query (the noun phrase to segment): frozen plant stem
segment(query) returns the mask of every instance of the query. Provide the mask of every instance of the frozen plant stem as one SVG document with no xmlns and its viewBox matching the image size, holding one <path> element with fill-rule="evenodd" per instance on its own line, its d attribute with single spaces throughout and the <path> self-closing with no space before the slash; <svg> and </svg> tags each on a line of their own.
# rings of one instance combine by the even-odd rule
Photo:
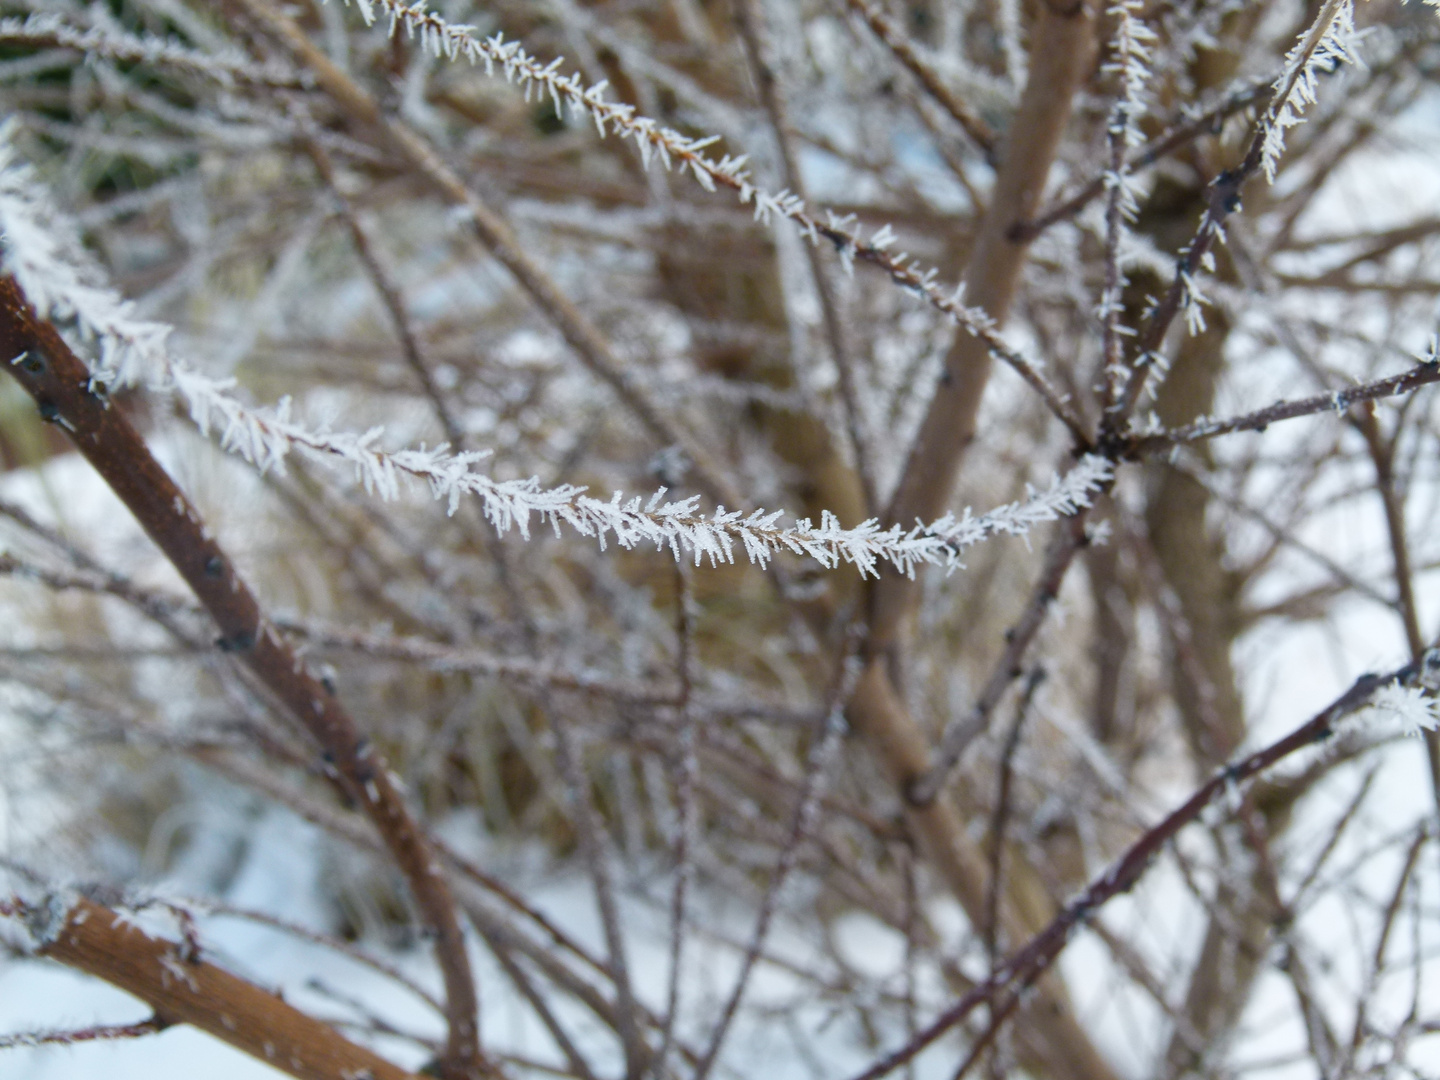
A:
<svg viewBox="0 0 1440 1080">
<path fill-rule="evenodd" d="M 219 646 L 245 664 L 288 710 L 291 719 L 309 733 L 324 754 L 327 768 L 371 819 L 408 883 L 428 930 L 435 935 L 435 954 L 444 979 L 447 1034 L 442 1069 L 452 1080 L 468 1080 L 495 1072 L 481 1053 L 478 1040 L 478 1000 L 456 907 L 431 845 L 406 804 L 382 755 L 359 731 L 343 705 L 308 669 L 264 616 L 258 602 L 193 506 L 155 459 L 125 415 L 93 388 L 91 373 L 49 324 L 39 320 L 12 278 L 0 278 L 0 354 L 7 358 L 5 368 L 35 400 L 42 416 L 58 423 L 182 576 L 220 628 Z"/>
<path fill-rule="evenodd" d="M 1137 406 L 1148 382 L 1159 366 L 1155 361 L 1174 320 L 1183 312 L 1192 332 L 1204 328 L 1203 300 L 1196 283 L 1203 273 L 1213 268 L 1215 247 L 1225 241 L 1225 222 L 1241 209 L 1243 189 L 1259 170 L 1273 183 L 1284 146 L 1284 131 L 1298 123 L 1304 106 L 1315 101 L 1315 77 L 1321 62 L 1354 60 L 1349 43 L 1354 0 L 1328 0 L 1287 56 L 1285 67 L 1274 85 L 1268 106 L 1256 122 L 1245 155 L 1234 168 L 1220 172 L 1209 184 L 1206 207 L 1193 237 L 1181 250 L 1171 284 L 1128 350 L 1124 390 L 1108 402 L 1103 423 L 1102 445 L 1116 438 Z"/>
<path fill-rule="evenodd" d="M 1152 455 L 1168 451 L 1178 445 L 1201 442 L 1239 431 L 1263 432 L 1270 424 L 1299 417 L 1341 412 L 1357 404 L 1411 393 L 1423 387 L 1440 381 L 1440 358 L 1428 354 L 1407 371 L 1347 388 L 1289 401 L 1281 401 L 1253 412 L 1222 420 L 1203 418 L 1185 426 L 1150 434 L 1132 436 L 1123 451 L 1129 456 Z"/>
<path fill-rule="evenodd" d="M 68 245 L 46 233 L 53 214 L 30 168 L 16 161 L 8 128 L 0 128 L 0 213 L 5 261 L 25 295 L 35 298 L 41 317 L 59 316 L 97 344 L 101 359 L 91 374 L 93 384 L 115 390 L 137 384 L 182 398 L 202 435 L 218 428 L 222 446 L 264 471 L 283 473 L 286 458 L 296 447 L 352 466 L 367 490 L 386 498 L 398 497 L 404 479 L 423 483 L 454 512 L 466 496 L 477 496 L 483 516 L 500 534 L 516 528 L 528 540 L 532 516 L 559 529 L 562 523 L 606 547 L 609 538 L 626 549 L 645 543 L 715 565 L 734 562 L 737 547 L 754 563 L 765 567 L 777 551 L 810 557 L 829 569 L 851 562 L 863 576 L 876 575 L 884 562 L 909 575 L 922 563 L 956 570 L 967 547 L 995 535 L 1022 535 L 1036 524 L 1075 512 L 1109 481 L 1113 468 L 1108 460 L 1089 454 L 1043 492 L 1030 491 L 1027 499 L 980 516 L 947 514 L 926 526 L 881 528 L 874 518 L 848 529 L 824 510 L 818 528 L 807 519 L 786 527 L 776 525 L 784 512 L 724 510 L 723 505 L 710 516 L 698 511 L 699 496 L 665 502 L 666 489 L 624 502 L 619 491 L 607 503 L 586 495 L 586 488 L 568 485 L 544 490 L 536 479 L 496 481 L 472 467 L 486 455 L 438 448 L 385 451 L 374 447 L 383 429 L 355 433 L 311 430 L 290 418 L 288 401 L 273 410 L 248 407 L 231 392 L 231 382 L 210 378 L 170 355 L 168 325 L 136 317 L 133 306 L 105 283 L 102 268 L 73 254 L 78 238 Z"/>
</svg>

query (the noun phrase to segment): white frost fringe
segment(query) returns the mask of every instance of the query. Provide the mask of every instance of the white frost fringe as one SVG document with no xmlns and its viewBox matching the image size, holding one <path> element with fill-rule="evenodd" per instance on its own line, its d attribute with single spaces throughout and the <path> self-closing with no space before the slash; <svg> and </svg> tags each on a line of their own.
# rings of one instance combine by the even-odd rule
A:
<svg viewBox="0 0 1440 1080">
<path fill-rule="evenodd" d="M 1273 184 L 1288 129 L 1302 123 L 1304 109 L 1317 101 L 1316 77 L 1324 65 L 1354 64 L 1358 62 L 1357 33 L 1354 24 L 1354 0 L 1327 0 L 1315 20 L 1287 55 L 1282 75 L 1275 81 L 1276 101 L 1265 121 L 1265 135 L 1262 153 L 1262 167 L 1268 181 Z"/>
<path fill-rule="evenodd" d="M 646 500 L 617 493 L 607 502 L 586 495 L 583 486 L 542 487 L 536 478 L 500 482 L 471 468 L 485 453 L 450 454 L 444 446 L 387 452 L 375 446 L 383 431 L 376 427 L 362 434 L 310 430 L 291 420 L 288 397 L 269 410 L 253 409 L 233 396 L 234 379 L 214 379 L 171 357 L 166 347 L 171 327 L 144 319 L 106 282 L 103 270 L 84 251 L 71 224 L 54 208 L 31 167 L 20 161 L 12 144 L 14 123 L 0 124 L 0 268 L 13 275 L 41 317 L 70 323 L 82 339 L 98 346 L 100 360 L 91 377 L 106 387 L 136 385 L 180 394 L 200 432 L 218 431 L 221 445 L 264 471 L 283 472 L 285 456 L 296 446 L 350 463 L 367 489 L 388 499 L 398 496 L 402 479 L 422 481 L 454 512 L 464 494 L 480 497 L 487 518 L 500 533 L 516 527 L 528 539 L 532 515 L 560 532 L 562 522 L 605 547 L 609 537 L 625 549 L 647 543 L 714 564 L 734 562 L 737 542 L 751 562 L 764 566 L 779 551 L 808 556 L 829 569 L 850 562 L 864 575 L 877 575 L 882 562 L 910 575 L 920 563 L 957 569 L 963 550 L 993 535 L 1022 535 L 1037 524 L 1077 511 L 1110 481 L 1113 466 L 1104 458 L 1089 455 L 1045 490 L 981 516 L 949 514 L 927 526 L 881 528 L 874 519 L 847 530 L 827 510 L 816 527 L 808 518 L 786 528 L 776 525 L 784 511 L 743 513 L 721 507 L 708 516 L 698 511 L 698 497 L 665 502 L 663 487 Z"/>
</svg>

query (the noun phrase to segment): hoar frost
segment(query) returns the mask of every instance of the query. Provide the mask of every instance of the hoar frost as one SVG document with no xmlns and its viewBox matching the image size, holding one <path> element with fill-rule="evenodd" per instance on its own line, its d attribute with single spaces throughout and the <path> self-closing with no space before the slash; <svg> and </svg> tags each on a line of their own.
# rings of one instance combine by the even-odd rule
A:
<svg viewBox="0 0 1440 1080">
<path fill-rule="evenodd" d="M 1440 703 L 1419 688 L 1398 683 L 1391 683 L 1376 691 L 1370 701 L 1370 709 L 1397 719 L 1406 735 L 1419 735 L 1423 730 L 1440 730 Z"/>
<path fill-rule="evenodd" d="M 1028 490 L 1026 499 L 979 516 L 948 514 L 932 523 L 882 528 L 874 518 L 850 529 L 825 510 L 818 526 L 805 518 L 786 528 L 778 523 L 784 511 L 698 510 L 698 497 L 667 502 L 664 487 L 645 500 L 616 492 L 608 502 L 591 497 L 578 485 L 543 488 L 536 479 L 500 481 L 473 469 L 487 452 L 449 453 L 446 447 L 386 451 L 376 446 L 384 431 L 375 427 L 361 434 L 312 430 L 293 420 L 288 397 L 272 409 L 251 408 L 232 395 L 235 380 L 210 377 L 173 358 L 168 351 L 169 326 L 142 318 L 107 282 L 103 269 L 86 254 L 72 225 L 54 208 L 31 167 L 21 162 L 13 149 L 14 121 L 0 127 L 0 268 L 13 276 L 41 316 L 72 325 L 82 340 L 96 344 L 101 359 L 91 375 L 95 383 L 110 387 L 139 385 L 182 397 L 199 432 L 217 431 L 221 446 L 264 471 L 283 473 L 286 455 L 296 447 L 351 464 L 366 490 L 388 499 L 398 497 L 403 482 L 422 483 L 454 513 L 464 495 L 479 497 L 487 520 L 501 533 L 515 529 L 528 539 L 533 517 L 561 532 L 562 524 L 606 547 L 611 538 L 624 549 L 647 544 L 714 565 L 734 562 L 737 545 L 752 563 L 765 566 L 779 551 L 809 557 L 828 569 L 851 563 L 865 576 L 877 576 L 884 562 L 909 576 L 923 563 L 958 570 L 964 550 L 994 535 L 1025 535 L 1034 525 L 1077 512 L 1110 483 L 1114 466 L 1105 458 L 1089 454 L 1043 491 Z"/>
</svg>

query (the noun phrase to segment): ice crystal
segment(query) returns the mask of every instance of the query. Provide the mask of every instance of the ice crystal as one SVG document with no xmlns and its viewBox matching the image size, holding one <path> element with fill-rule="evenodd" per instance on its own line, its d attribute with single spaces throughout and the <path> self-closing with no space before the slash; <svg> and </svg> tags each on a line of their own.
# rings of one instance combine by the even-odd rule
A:
<svg viewBox="0 0 1440 1080">
<path fill-rule="evenodd" d="M 19 161 L 10 142 L 13 126 L 0 127 L 0 267 L 14 276 L 41 316 L 58 320 L 98 347 L 100 361 L 91 374 L 94 382 L 112 387 L 138 385 L 179 396 L 201 434 L 216 433 L 221 446 L 264 471 L 283 472 L 286 456 L 297 447 L 350 465 L 366 490 L 388 500 L 398 497 L 405 482 L 423 484 L 454 513 L 466 495 L 480 498 L 485 516 L 499 533 L 517 530 L 528 539 L 535 521 L 595 539 L 603 550 L 611 541 L 627 549 L 646 544 L 696 562 L 733 563 L 738 549 L 753 563 L 764 566 L 780 551 L 810 558 L 829 569 L 848 563 L 867 576 L 877 576 L 883 563 L 909 575 L 922 563 L 957 570 L 964 550 L 993 535 L 1023 536 L 1032 527 L 1086 507 L 1111 478 L 1113 465 L 1101 456 L 1088 456 L 1043 491 L 1027 490 L 1027 499 L 976 517 L 970 510 L 906 529 L 897 524 L 884 529 L 874 518 L 850 529 L 826 510 L 817 525 L 807 518 L 781 527 L 782 511 L 716 509 L 710 516 L 698 510 L 698 497 L 667 501 L 664 487 L 645 500 L 616 493 L 607 501 L 588 496 L 586 488 L 572 485 L 545 488 L 535 479 L 500 481 L 473 468 L 487 453 L 450 453 L 446 446 L 388 451 L 378 445 L 384 431 L 375 427 L 361 434 L 311 429 L 293 420 L 288 398 L 270 410 L 250 407 L 233 395 L 234 380 L 213 378 L 169 355 L 169 326 L 140 318 L 106 281 L 102 269 L 85 254 L 71 225 L 52 207 L 32 168 Z M 781 196 L 774 205 L 784 208 L 792 197 Z"/>
<path fill-rule="evenodd" d="M 892 281 L 930 303 L 967 332 L 983 340 L 997 357 L 1024 373 L 1033 373 L 1040 365 L 1021 356 L 1002 339 L 983 310 L 965 307 L 937 279 L 938 273 L 909 260 L 908 254 L 891 255 L 886 249 L 895 235 L 882 227 L 867 244 L 847 221 L 828 213 L 824 222 L 809 212 L 803 199 L 787 190 L 772 194 L 754 185 L 745 169 L 745 157 L 713 159 L 704 152 L 720 138 L 714 135 L 691 138 L 638 113 L 633 105 L 607 101 L 605 80 L 587 87 L 578 73 L 562 74 L 563 57 L 544 63 L 527 52 L 520 42 L 505 40 L 501 33 L 482 38 L 473 26 L 452 23 L 423 5 L 396 0 L 343 0 L 357 7 L 368 26 L 384 13 L 391 36 L 402 30 L 439 59 L 468 61 L 520 88 L 528 96 L 532 91 L 551 98 L 557 110 L 590 117 L 601 137 L 612 134 L 635 143 L 645 169 L 656 159 L 669 171 L 677 161 L 681 172 L 690 171 L 708 191 L 723 187 L 733 191 L 742 204 L 753 205 L 755 218 L 765 224 L 776 218 L 790 221 L 812 244 L 827 239 L 834 247 L 847 274 L 852 273 L 855 260 L 868 262 L 887 274 Z"/>
<path fill-rule="evenodd" d="M 1440 704 L 1421 688 L 1392 682 L 1377 690 L 1370 700 L 1370 707 L 1374 710 L 1397 719 L 1407 735 L 1418 735 L 1422 730 L 1440 730 Z"/>
<path fill-rule="evenodd" d="M 1283 152 L 1287 130 L 1303 122 L 1303 110 L 1317 101 L 1317 76 L 1340 65 L 1358 62 L 1353 0 L 1327 0 L 1314 22 L 1287 55 L 1282 73 L 1275 83 L 1275 101 L 1266 119 L 1261 164 L 1268 181 L 1274 182 L 1280 156 Z"/>
</svg>

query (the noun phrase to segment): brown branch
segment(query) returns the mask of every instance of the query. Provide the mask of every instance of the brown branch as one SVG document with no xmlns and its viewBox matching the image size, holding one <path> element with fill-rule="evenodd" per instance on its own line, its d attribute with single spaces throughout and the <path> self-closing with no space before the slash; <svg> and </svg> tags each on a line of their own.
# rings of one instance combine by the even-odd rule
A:
<svg viewBox="0 0 1440 1080">
<path fill-rule="evenodd" d="M 1376 484 L 1383 508 L 1393 561 L 1393 574 L 1397 589 L 1400 615 L 1413 661 L 1418 662 L 1426 648 L 1420 625 L 1403 499 L 1398 489 L 1395 471 L 1395 447 L 1402 429 L 1399 424 L 1393 437 L 1387 439 L 1380 427 L 1372 402 L 1366 402 L 1357 412 L 1354 422 L 1365 441 L 1376 473 Z M 1426 729 L 1423 733 L 1434 799 L 1440 812 L 1440 733 Z M 1440 358 L 1433 367 L 1440 372 Z"/>
<path fill-rule="evenodd" d="M 425 925 L 435 936 L 435 954 L 445 982 L 448 1034 L 443 1066 L 447 1075 L 466 1078 L 494 1070 L 484 1059 L 478 1044 L 478 1001 L 458 912 L 429 840 L 407 807 L 384 757 L 361 734 L 339 699 L 310 672 L 264 615 L 258 601 L 203 522 L 202 517 L 154 457 L 126 416 L 93 386 L 89 370 L 48 323 L 38 320 L 16 282 L 0 277 L 0 356 L 12 358 L 4 365 L 36 402 L 42 417 L 61 426 L 184 579 L 221 630 L 217 645 L 241 661 L 323 750 L 328 772 L 367 813 L 409 884 Z"/>
<path fill-rule="evenodd" d="M 900 27 L 870 0 L 846 0 L 849 7 L 866 24 L 876 37 L 917 80 L 927 92 L 959 125 L 992 163 L 996 155 L 999 137 L 992 127 L 948 87 L 930 65 L 921 58 Z"/>
<path fill-rule="evenodd" d="M 400 159 L 442 197 L 465 212 L 476 235 L 557 328 L 588 370 L 610 386 L 661 447 L 679 446 L 689 458 L 697 486 L 718 503 L 737 509 L 746 502 L 731 482 L 714 465 L 709 454 L 688 431 L 676 424 L 658 405 L 617 356 L 603 332 L 569 298 L 550 275 L 531 258 L 509 224 L 441 158 L 432 145 L 403 121 L 385 114 L 376 99 L 327 57 L 294 21 L 263 0 L 234 0 L 237 6 L 275 38 L 307 69 L 336 105 L 360 130 L 377 133 Z"/>
<path fill-rule="evenodd" d="M 1048 925 L 987 978 L 971 989 L 910 1041 L 856 1076 L 853 1080 L 877 1080 L 907 1062 L 968 1017 L 979 1005 L 987 1003 L 1016 985 L 1020 994 L 1033 985 L 1056 960 L 1074 930 L 1105 902 L 1132 889 L 1174 837 L 1223 794 L 1297 752 L 1332 738 L 1338 721 L 1364 707 L 1378 689 L 1390 683 L 1413 684 L 1419 673 L 1419 665 L 1411 664 L 1385 676 L 1365 674 L 1329 706 L 1277 742 L 1220 769 L 1185 802 L 1133 844 L 1102 876 L 1096 879 Z"/>
<path fill-rule="evenodd" d="M 124 1040 L 157 1033 L 173 1025 L 154 1016 L 148 1019 L 129 1024 L 117 1025 L 99 1025 L 77 1029 L 24 1032 L 0 1036 L 0 1049 L 25 1048 L 46 1045 L 72 1045 L 83 1042 Z"/>
<path fill-rule="evenodd" d="M 1239 431 L 1263 432 L 1270 424 L 1289 419 L 1329 412 L 1342 413 L 1355 404 L 1409 393 L 1429 384 L 1440 382 L 1440 358 L 1428 358 L 1408 371 L 1342 390 L 1338 390 L 1290 401 L 1281 401 L 1262 409 L 1224 420 L 1203 420 L 1159 433 L 1132 438 L 1124 450 L 1126 456 L 1135 457 L 1165 451 L 1177 445 L 1200 442 Z"/>
<path fill-rule="evenodd" d="M 1015 221 L 1029 219 L 1041 198 L 1055 154 L 1068 123 L 1075 93 L 1086 73 L 1093 48 L 1093 18 L 1085 5 L 1077 5 L 1072 13 L 1057 14 L 1044 4 L 1033 31 L 1033 67 L 1009 134 L 1003 160 L 994 183 L 992 201 L 983 220 L 965 274 L 967 303 L 1002 324 L 1017 292 L 1029 244 L 1011 239 L 1008 232 Z M 990 378 L 992 350 L 987 342 L 963 332 L 954 342 L 884 518 L 904 524 L 939 517 L 949 499 L 965 452 L 975 435 L 980 403 Z M 917 594 L 915 581 L 893 574 L 884 576 L 874 590 L 870 631 L 872 649 L 889 648 Z"/>
<path fill-rule="evenodd" d="M 1088 71 L 1093 48 L 1093 12 L 1083 3 L 1061 14 L 1042 4 L 1033 30 L 1031 72 L 1010 129 L 1006 149 L 966 272 L 967 301 L 1001 323 L 1012 304 L 1028 254 L 1027 244 L 1009 239 L 1010 225 L 1034 215 L 1080 84 Z M 997 335 L 960 333 L 954 341 L 885 517 L 891 521 L 930 520 L 941 513 L 950 496 L 963 454 L 975 435 L 980 402 L 988 383 Z M 869 616 L 868 662 L 846 711 L 849 721 L 866 739 L 900 793 L 905 793 L 932 768 L 930 739 L 906 708 L 903 695 L 886 670 L 898 656 L 897 640 L 918 595 L 915 581 L 887 574 L 873 587 Z M 906 818 L 934 870 L 978 926 L 985 906 L 987 867 L 952 801 L 942 796 L 922 805 L 906 800 Z M 1034 1001 L 1026 1006 L 1021 1048 L 1031 1064 L 1059 1076 L 1104 1080 L 1115 1074 L 1075 1019 L 1061 984 L 1046 979 Z M 999 914 L 1006 939 L 1024 941 L 1049 919 L 1049 901 L 1017 875 Z"/>
<path fill-rule="evenodd" d="M 1377 489 L 1382 502 L 1393 559 L 1393 573 L 1397 589 L 1399 611 L 1413 660 L 1418 660 L 1426 647 L 1419 622 L 1403 503 L 1397 488 L 1395 469 L 1395 444 L 1382 433 L 1372 402 L 1366 401 L 1357 412 L 1353 422 L 1365 440 L 1376 474 Z M 1436 361 L 1435 370 L 1440 376 L 1440 361 Z"/>
<path fill-rule="evenodd" d="M 848 348 L 835 291 L 817 245 L 805 243 L 804 247 L 820 303 L 823 323 L 836 370 L 849 439 L 865 501 L 864 515 L 873 515 L 879 505 L 869 440 L 865 431 L 855 376 L 855 359 Z M 764 15 L 757 0 L 732 0 L 741 37 L 775 135 L 786 188 L 808 203 L 809 195 L 795 153 L 787 103 L 778 80 L 773 49 Z"/>
<path fill-rule="evenodd" d="M 332 1026 L 298 1011 L 276 994 L 244 980 L 196 956 L 187 944 L 149 935 L 125 915 L 84 898 L 78 898 L 64 911 L 62 924 L 43 937 L 37 953 L 106 981 L 146 1002 L 156 1013 L 153 1019 L 131 1027 L 152 1026 L 152 1031 L 178 1022 L 194 1026 L 266 1064 L 301 1080 L 418 1080 L 416 1076 L 342 1037 Z M 45 917 L 37 907 L 21 908 L 33 921 Z"/>
<path fill-rule="evenodd" d="M 1126 157 L 1125 164 L 1127 171 L 1133 172 L 1151 165 L 1199 137 L 1215 133 L 1226 118 L 1252 105 L 1268 92 L 1272 84 L 1268 82 L 1257 82 L 1237 90 L 1212 107 L 1191 118 L 1176 124 Z M 1073 194 L 1028 221 L 1019 222 L 1012 226 L 1011 234 L 1015 239 L 1032 240 L 1052 226 L 1077 214 L 1104 192 L 1106 173 L 1093 177 Z"/>
</svg>

